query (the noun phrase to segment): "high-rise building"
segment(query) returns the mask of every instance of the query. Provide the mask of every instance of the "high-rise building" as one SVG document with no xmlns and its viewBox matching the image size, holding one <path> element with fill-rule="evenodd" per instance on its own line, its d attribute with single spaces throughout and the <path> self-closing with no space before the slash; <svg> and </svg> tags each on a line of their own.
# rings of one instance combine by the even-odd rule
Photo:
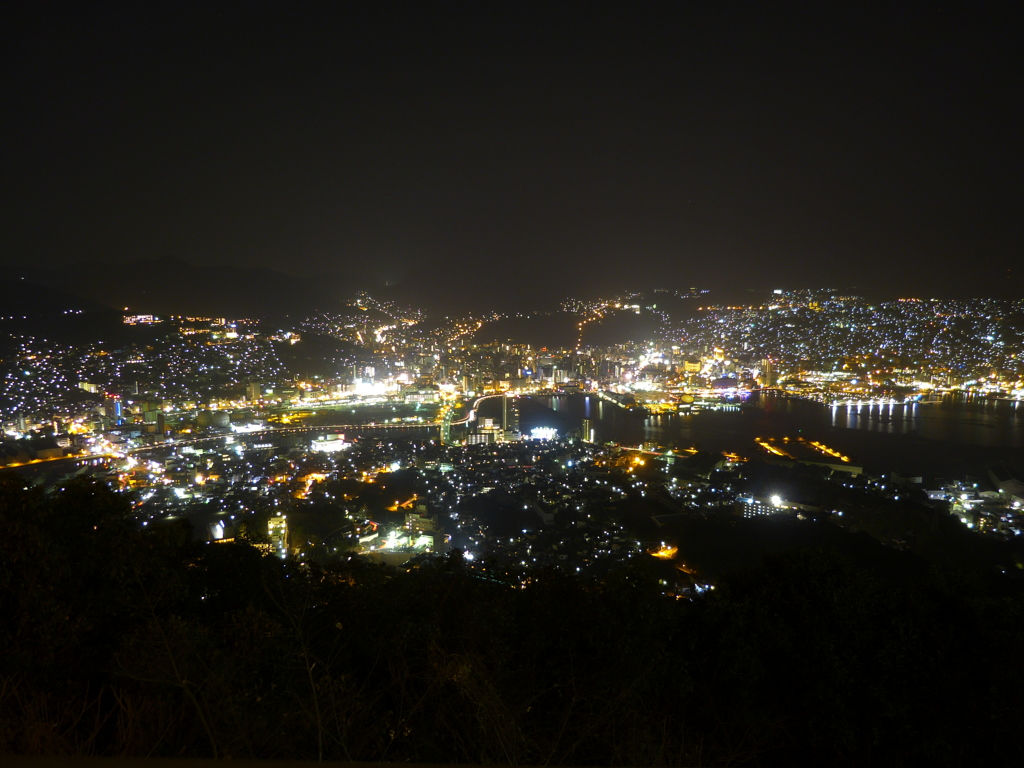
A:
<svg viewBox="0 0 1024 768">
<path fill-rule="evenodd" d="M 592 420 L 588 418 L 584 418 L 582 421 L 581 434 L 581 438 L 583 441 L 592 443 L 595 442 L 595 432 Z"/>
<path fill-rule="evenodd" d="M 519 413 L 519 402 L 517 398 L 506 395 L 502 399 L 502 421 L 503 439 L 506 441 L 515 441 L 520 439 Z"/>
<path fill-rule="evenodd" d="M 123 404 L 120 397 L 116 395 L 106 395 L 104 406 L 107 418 L 113 426 L 118 426 L 124 424 L 124 413 Z"/>
</svg>

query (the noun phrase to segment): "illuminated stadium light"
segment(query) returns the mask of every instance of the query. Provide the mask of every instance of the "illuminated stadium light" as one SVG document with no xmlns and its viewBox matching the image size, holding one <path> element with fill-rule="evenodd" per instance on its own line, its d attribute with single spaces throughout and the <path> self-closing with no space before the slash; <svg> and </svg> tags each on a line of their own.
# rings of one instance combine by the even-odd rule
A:
<svg viewBox="0 0 1024 768">
<path fill-rule="evenodd" d="M 344 435 L 326 435 L 313 440 L 311 444 L 311 451 L 330 453 L 346 450 L 352 445 L 344 440 Z"/>
</svg>

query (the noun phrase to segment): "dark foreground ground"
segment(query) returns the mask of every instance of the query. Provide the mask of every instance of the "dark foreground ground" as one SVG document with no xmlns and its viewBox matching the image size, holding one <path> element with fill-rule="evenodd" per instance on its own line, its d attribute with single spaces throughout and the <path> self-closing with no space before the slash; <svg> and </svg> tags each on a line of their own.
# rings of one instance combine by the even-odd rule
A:
<svg viewBox="0 0 1024 768">
<path fill-rule="evenodd" d="M 969 570 L 939 567 L 905 553 L 906 563 L 880 568 L 823 545 L 780 552 L 723 576 L 712 593 L 690 603 L 663 596 L 653 558 L 638 558 L 596 580 L 553 571 L 539 571 L 525 590 L 467 571 L 460 555 L 409 573 L 397 573 L 350 560 L 306 568 L 265 556 L 250 544 L 200 545 L 181 527 L 141 533 L 125 522 L 124 502 L 102 486 L 79 482 L 50 497 L 0 478 L 0 754 L 53 757 L 199 758 L 590 766 L 719 765 L 1019 765 L 1024 663 L 1016 649 L 1024 624 L 1024 599 L 1014 582 Z"/>
</svg>

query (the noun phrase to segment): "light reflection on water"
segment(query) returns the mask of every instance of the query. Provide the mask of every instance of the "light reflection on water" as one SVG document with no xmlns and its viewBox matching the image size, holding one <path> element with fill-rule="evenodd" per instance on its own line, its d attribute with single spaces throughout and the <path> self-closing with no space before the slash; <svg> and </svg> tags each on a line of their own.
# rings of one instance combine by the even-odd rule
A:
<svg viewBox="0 0 1024 768">
<path fill-rule="evenodd" d="M 844 429 L 855 429 L 888 434 L 915 435 L 923 438 L 964 444 L 1016 448 L 1024 446 L 1024 412 L 1019 401 L 1009 401 L 963 396 L 949 396 L 941 402 L 922 404 L 862 404 L 833 406 L 829 408 L 830 422 L 833 427 Z"/>
<path fill-rule="evenodd" d="M 537 398 L 524 401 L 523 421 L 535 426 L 552 426 L 564 431 L 579 429 L 582 418 L 591 418 L 597 440 L 633 445 L 650 442 L 666 445 L 693 446 L 715 450 L 749 450 L 754 437 L 798 435 L 820 440 L 864 461 L 882 461 L 893 464 L 927 462 L 951 472 L 953 465 L 1002 459 L 1024 460 L 1024 406 L 1020 402 L 955 396 L 930 404 L 865 404 L 828 407 L 815 403 L 771 395 L 754 400 L 755 406 L 739 411 L 704 411 L 691 415 L 635 416 L 594 396 L 575 395 Z"/>
</svg>

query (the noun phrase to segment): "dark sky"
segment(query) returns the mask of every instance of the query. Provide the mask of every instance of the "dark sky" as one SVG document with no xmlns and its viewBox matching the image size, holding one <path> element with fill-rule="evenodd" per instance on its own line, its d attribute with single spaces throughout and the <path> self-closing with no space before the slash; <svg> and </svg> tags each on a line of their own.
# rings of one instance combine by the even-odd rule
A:
<svg viewBox="0 0 1024 768">
<path fill-rule="evenodd" d="M 535 285 L 578 294 L 633 285 L 779 287 L 838 285 L 905 293 L 1020 294 L 1024 232 L 1024 78 L 1013 3 L 849 4 L 816 3 L 701 3 L 591 3 L 447 3 L 29 3 L 3 21 L 2 263 L 60 264 L 89 259 L 115 263 L 173 255 L 201 264 L 253 265 L 311 276 L 329 272 L 440 290 L 528 298 Z"/>
</svg>

